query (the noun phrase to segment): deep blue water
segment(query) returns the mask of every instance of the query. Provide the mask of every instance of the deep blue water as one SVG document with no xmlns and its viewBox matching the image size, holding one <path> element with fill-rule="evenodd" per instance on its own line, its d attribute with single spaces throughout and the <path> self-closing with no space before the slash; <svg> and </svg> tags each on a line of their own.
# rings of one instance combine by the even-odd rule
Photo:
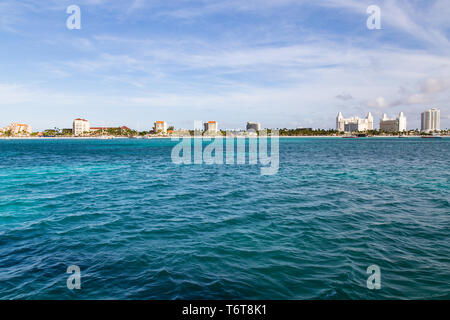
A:
<svg viewBox="0 0 450 320">
<path fill-rule="evenodd" d="M 170 157 L 175 142 L 166 140 L 0 140 L 0 299 L 392 299 L 450 299 L 450 159 L 450 139 L 312 139 L 280 139 L 280 172 L 271 176 L 261 176 L 257 165 L 174 165 Z M 373 263 L 381 267 L 381 290 L 368 290 L 366 268 Z M 77 264 L 81 269 L 81 290 L 68 290 L 66 268 Z"/>
</svg>

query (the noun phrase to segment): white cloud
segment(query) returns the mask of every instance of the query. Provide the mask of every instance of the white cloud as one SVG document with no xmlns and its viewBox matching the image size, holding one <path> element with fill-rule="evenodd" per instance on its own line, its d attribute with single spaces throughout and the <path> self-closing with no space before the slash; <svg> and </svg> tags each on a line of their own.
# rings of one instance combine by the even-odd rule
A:
<svg viewBox="0 0 450 320">
<path fill-rule="evenodd" d="M 450 89 L 448 81 L 441 79 L 429 77 L 421 82 L 421 91 L 426 94 L 432 94 L 441 92 Z"/>
<path fill-rule="evenodd" d="M 213 115 L 227 109 L 230 118 L 234 114 L 252 113 L 277 125 L 296 118 L 304 124 L 308 119 L 313 127 L 333 127 L 335 113 L 339 111 L 363 113 L 392 108 L 392 112 L 400 111 L 409 106 L 423 107 L 427 104 L 435 101 L 432 96 L 446 94 L 442 88 L 445 74 L 450 74 L 450 58 L 420 51 L 404 50 L 382 47 L 375 50 L 356 48 L 350 51 L 345 45 L 321 41 L 305 45 L 273 46 L 260 48 L 234 44 L 233 49 L 225 52 L 200 45 L 189 48 L 177 41 L 164 43 L 160 49 L 149 40 L 110 38 L 103 36 L 102 41 L 121 45 L 127 41 L 144 50 L 130 50 L 128 54 L 101 53 L 93 59 L 60 62 L 57 66 L 61 72 L 70 74 L 97 77 L 109 82 L 121 82 L 133 85 L 138 89 L 132 92 L 122 90 L 105 98 L 100 96 L 102 92 L 90 96 L 82 95 L 78 100 L 82 105 L 97 103 L 104 105 L 109 103 L 111 107 L 130 107 L 151 108 L 155 110 L 171 108 L 191 110 L 184 116 L 196 118 L 207 111 Z M 55 99 L 66 94 L 61 93 L 56 95 L 45 95 L 40 97 L 50 104 L 55 104 Z M 177 77 L 179 71 L 190 72 L 187 84 Z M 258 77 L 256 81 L 249 82 L 248 77 Z M 448 106 L 440 105 L 444 114 Z M 336 97 L 344 102 L 336 104 Z M 165 72 L 158 77 L 158 70 Z M 277 116 L 273 117 L 275 109 Z M 414 117 L 414 112 L 408 116 Z M 397 91 L 400 86 L 404 89 Z"/>
<path fill-rule="evenodd" d="M 345 101 L 352 100 L 354 99 L 352 95 L 347 93 L 342 93 L 344 94 L 340 94 L 336 96 L 337 99 Z"/>
<path fill-rule="evenodd" d="M 378 97 L 378 98 L 370 100 L 367 102 L 367 106 L 371 108 L 375 108 L 379 109 L 386 108 L 388 105 L 388 103 L 384 97 Z"/>
<path fill-rule="evenodd" d="M 424 104 L 429 102 L 425 95 L 423 94 L 414 94 L 410 96 L 409 96 L 404 103 L 407 104 Z"/>
<path fill-rule="evenodd" d="M 32 91 L 29 90 L 22 85 L 14 84 L 0 84 L 0 103 L 5 106 L 9 106 L 12 104 L 32 102 L 38 92 L 34 90 Z"/>
</svg>

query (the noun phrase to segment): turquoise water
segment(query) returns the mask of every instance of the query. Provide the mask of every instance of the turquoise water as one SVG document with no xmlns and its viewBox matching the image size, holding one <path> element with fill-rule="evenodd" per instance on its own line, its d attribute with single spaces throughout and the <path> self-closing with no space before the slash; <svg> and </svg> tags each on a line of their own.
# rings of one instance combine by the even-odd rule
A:
<svg viewBox="0 0 450 320">
<path fill-rule="evenodd" d="M 0 140 L 0 299 L 373 299 L 450 299 L 450 199 L 449 195 L 450 139 L 404 139 L 390 138 L 358 139 L 280 139 L 280 167 L 277 175 L 261 177 L 258 165 L 176 165 L 171 162 L 171 151 L 176 142 L 166 140 Z M 381 290 L 368 290 L 366 268 L 374 263 L 381 268 Z M 77 264 L 81 269 L 81 290 L 68 290 L 66 268 Z"/>
</svg>

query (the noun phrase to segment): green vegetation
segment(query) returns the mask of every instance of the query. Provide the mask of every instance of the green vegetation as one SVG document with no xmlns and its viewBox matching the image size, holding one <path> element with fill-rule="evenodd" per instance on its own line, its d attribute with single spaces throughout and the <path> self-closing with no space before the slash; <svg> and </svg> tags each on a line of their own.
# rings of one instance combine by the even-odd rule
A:
<svg viewBox="0 0 450 320">
<path fill-rule="evenodd" d="M 42 132 L 42 136 L 47 137 L 59 137 L 66 136 L 68 137 L 72 135 L 72 129 L 60 129 L 56 127 L 52 129 L 47 129 Z M 33 133 L 32 136 L 34 136 L 38 135 L 38 133 Z"/>
<path fill-rule="evenodd" d="M 284 128 L 280 129 L 264 129 L 268 135 L 274 134 L 277 130 L 280 137 L 296 136 L 343 136 L 349 133 L 342 132 L 332 129 L 323 129 L 301 128 L 293 129 Z M 161 136 L 161 133 L 156 133 L 153 129 L 146 131 L 138 131 L 122 126 L 124 127 L 106 128 L 93 132 L 85 132 L 83 136 L 97 137 L 101 136 L 130 137 L 153 135 Z M 375 129 L 364 132 L 359 132 L 359 134 L 365 134 L 368 136 L 392 136 L 407 135 L 411 136 L 430 135 L 433 133 L 424 133 L 417 129 L 410 130 L 407 132 L 384 132 Z M 73 133 L 71 129 L 61 129 L 54 127 L 56 128 L 44 130 L 41 135 L 45 137 L 71 137 Z M 175 134 L 188 134 L 194 137 L 194 130 L 186 130 L 177 132 L 173 126 L 169 126 L 168 130 L 173 130 Z M 221 129 L 217 134 L 209 134 L 201 131 L 202 135 L 210 136 L 219 135 L 226 136 L 227 132 Z M 11 137 L 14 134 L 9 130 L 2 133 L 3 136 Z M 446 135 L 450 134 L 449 129 L 445 129 L 440 132 L 441 135 Z M 232 132 L 239 136 L 248 134 L 246 132 L 242 131 Z M 36 136 L 40 135 L 36 132 L 31 134 L 31 136 Z M 259 136 L 262 132 L 262 131 L 256 132 Z"/>
<path fill-rule="evenodd" d="M 106 130 L 106 134 L 108 135 L 117 136 L 133 136 L 137 135 L 137 131 L 129 129 L 130 128 L 110 128 Z"/>
<path fill-rule="evenodd" d="M 61 131 L 62 135 L 67 136 L 71 136 L 73 134 L 73 130 L 71 129 L 62 129 Z"/>
<path fill-rule="evenodd" d="M 284 128 L 282 129 L 278 129 L 279 131 L 279 135 L 282 136 L 334 136 L 338 134 L 337 130 L 328 129 L 330 130 L 320 129 L 316 129 L 318 130 L 306 128 L 288 129 Z"/>
<path fill-rule="evenodd" d="M 43 136 L 46 137 L 54 137 L 58 135 L 60 135 L 60 134 L 59 130 L 55 129 L 48 129 L 44 131 L 43 132 Z"/>
</svg>

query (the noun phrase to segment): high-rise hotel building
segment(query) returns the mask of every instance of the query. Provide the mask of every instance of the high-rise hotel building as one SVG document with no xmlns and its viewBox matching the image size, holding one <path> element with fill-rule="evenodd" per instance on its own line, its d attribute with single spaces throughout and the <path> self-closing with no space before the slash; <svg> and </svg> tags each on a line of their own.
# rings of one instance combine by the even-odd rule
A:
<svg viewBox="0 0 450 320">
<path fill-rule="evenodd" d="M 403 113 L 404 112 L 400 112 L 399 116 L 396 118 L 388 118 L 388 116 L 384 113 L 382 118 L 380 121 L 380 131 L 387 132 L 403 132 L 407 130 L 406 127 L 406 118 Z"/>
<path fill-rule="evenodd" d="M 336 118 L 336 130 L 340 132 L 355 132 L 362 131 L 373 130 L 373 124 L 374 120 L 372 114 L 369 112 L 366 117 L 367 118 L 362 119 L 358 117 L 344 118 L 340 111 Z"/>
<path fill-rule="evenodd" d="M 435 108 L 430 108 L 432 109 L 427 110 L 422 113 L 421 114 L 421 131 L 426 132 L 431 132 L 440 131 L 440 110 L 439 110 Z"/>
</svg>

